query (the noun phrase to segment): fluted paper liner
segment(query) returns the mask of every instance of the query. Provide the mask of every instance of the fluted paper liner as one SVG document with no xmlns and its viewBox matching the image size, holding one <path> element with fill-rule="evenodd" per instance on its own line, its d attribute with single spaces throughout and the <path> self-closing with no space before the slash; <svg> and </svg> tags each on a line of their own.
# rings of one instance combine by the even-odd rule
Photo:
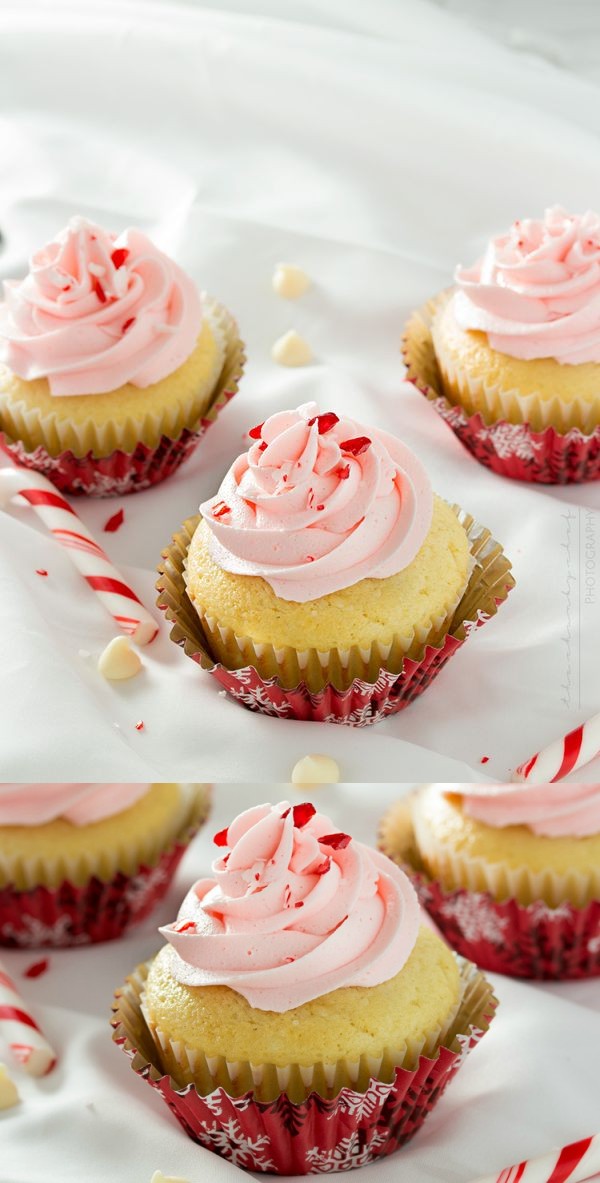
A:
<svg viewBox="0 0 600 1183">
<path fill-rule="evenodd" d="M 165 895 L 179 863 L 189 843 L 210 812 L 210 795 L 206 792 L 191 798 L 177 832 L 167 845 L 144 853 L 148 856 L 136 862 L 134 849 L 127 869 L 118 869 L 108 863 L 94 867 L 84 858 L 76 863 L 56 862 L 46 868 L 38 859 L 35 867 L 23 865 L 18 878 L 24 887 L 10 883 L 0 888 L 0 945 L 28 948 L 47 946 L 61 947 L 99 942 L 120 937 L 133 924 L 145 918 Z M 57 870 L 64 870 L 65 875 L 55 887 L 46 886 L 39 879 L 55 880 Z"/>
<path fill-rule="evenodd" d="M 99 497 L 121 495 L 142 490 L 158 483 L 173 473 L 195 448 L 199 441 L 237 391 L 245 363 L 245 348 L 239 337 L 235 321 L 224 307 L 211 300 L 206 305 L 211 317 L 211 325 L 222 339 L 225 352 L 223 366 L 214 387 L 201 402 L 191 397 L 187 413 L 147 416 L 143 426 L 129 421 L 121 426 L 111 421 L 98 429 L 90 420 L 81 426 L 76 451 L 62 440 L 56 422 L 49 424 L 42 443 L 29 450 L 17 431 L 11 434 L 6 429 L 0 430 L 0 445 L 18 464 L 41 472 L 51 480 L 60 491 L 73 494 L 81 493 Z M 20 431 L 28 439 L 28 428 L 25 419 Z M 37 435 L 46 427 L 36 421 Z M 31 410 L 27 416 L 36 416 Z"/>
<path fill-rule="evenodd" d="M 471 380 L 465 375 L 447 374 L 448 383 L 460 390 L 461 403 L 454 402 L 449 396 L 435 351 L 431 331 L 432 319 L 451 295 L 448 290 L 430 300 L 412 315 L 406 326 L 403 339 L 403 356 L 406 367 L 406 377 L 428 400 L 473 455 L 483 464 L 501 475 L 530 482 L 565 484 L 600 478 L 600 427 L 597 423 L 597 414 L 588 403 L 571 403 L 573 414 L 585 430 L 569 421 L 569 408 L 555 400 L 544 402 L 533 395 L 521 396 L 518 391 L 502 392 L 496 387 Z"/>
<path fill-rule="evenodd" d="M 511 869 L 502 865 L 485 867 L 482 860 L 456 860 L 456 865 L 446 865 L 444 870 L 458 882 L 462 873 L 468 886 L 445 886 L 426 870 L 415 835 L 409 796 L 386 814 L 380 827 L 379 848 L 408 874 L 422 903 L 452 948 L 485 969 L 514 976 L 541 979 L 576 979 L 600 975 L 600 889 L 596 898 L 590 898 L 596 887 L 589 877 L 576 873 L 560 876 L 549 871 L 536 874 L 525 868 Z M 507 896 L 499 901 L 496 895 Z"/>
<path fill-rule="evenodd" d="M 211 673 L 232 696 L 251 709 L 280 717 L 344 723 L 355 726 L 368 725 L 402 709 L 423 692 L 442 667 L 475 628 L 494 616 L 514 585 L 509 562 L 488 531 L 457 506 L 452 507 L 468 536 L 473 567 L 469 582 L 450 620 L 444 622 L 445 633 L 442 637 L 436 623 L 431 634 L 414 639 L 407 653 L 398 642 L 386 656 L 373 650 L 366 654 L 357 647 L 347 653 L 318 654 L 315 650 L 300 654 L 267 646 L 247 648 L 233 638 L 240 656 L 233 647 L 231 667 L 213 659 L 209 626 L 204 626 L 185 589 L 185 563 L 191 539 L 200 519 L 198 515 L 188 519 L 163 554 L 163 563 L 159 566 L 158 606 L 165 611 L 167 619 L 174 623 L 170 638 L 204 669 Z"/>
<path fill-rule="evenodd" d="M 142 998 L 150 962 L 140 965 L 116 993 L 113 1008 L 113 1038 L 129 1056 L 133 1070 L 159 1092 L 191 1138 L 239 1166 L 257 1171 L 281 1174 L 302 1174 L 351 1169 L 393 1152 L 417 1131 L 464 1059 L 488 1029 L 497 1005 L 491 986 L 471 963 L 460 961 L 462 998 L 450 1027 L 426 1053 L 415 1048 L 405 1065 L 394 1064 L 394 1055 L 389 1052 L 381 1074 L 345 1063 L 277 1069 L 272 1065 L 207 1064 L 206 1093 L 169 1075 L 143 1015 Z"/>
</svg>

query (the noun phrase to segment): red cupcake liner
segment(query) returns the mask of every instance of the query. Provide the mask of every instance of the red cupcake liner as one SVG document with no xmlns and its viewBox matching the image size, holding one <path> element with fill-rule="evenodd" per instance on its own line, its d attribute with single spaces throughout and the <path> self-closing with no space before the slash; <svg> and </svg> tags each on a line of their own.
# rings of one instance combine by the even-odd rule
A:
<svg viewBox="0 0 600 1183">
<path fill-rule="evenodd" d="M 564 485 L 600 479 L 600 425 L 589 435 L 575 428 L 563 434 L 551 426 L 542 431 L 533 431 L 528 424 L 513 424 L 503 419 L 488 425 L 479 413 L 469 415 L 460 405 L 451 403 L 445 393 L 435 354 L 430 328 L 433 316 L 439 303 L 434 298 L 412 315 L 407 325 L 403 339 L 403 356 L 406 367 L 406 377 L 428 400 L 465 446 L 480 463 L 500 475 L 527 482 Z"/>
<path fill-rule="evenodd" d="M 468 536 L 475 567 L 467 588 L 456 610 L 448 632 L 439 646 L 426 645 L 418 658 L 405 657 L 400 672 L 381 669 L 375 683 L 356 678 L 348 689 L 341 690 L 331 683 L 318 691 L 311 691 L 304 682 L 289 690 L 276 676 L 265 680 L 253 666 L 232 670 L 214 661 L 199 618 L 187 594 L 183 573 L 186 555 L 200 516 L 188 519 L 163 554 L 163 562 L 159 567 L 160 578 L 156 585 L 159 592 L 157 603 L 174 626 L 170 634 L 171 640 L 182 647 L 187 656 L 212 675 L 233 698 L 248 709 L 279 718 L 342 724 L 357 727 L 370 725 L 402 710 L 423 693 L 452 655 L 460 648 L 471 633 L 495 615 L 514 585 L 509 562 L 488 531 L 477 524 L 471 516 L 454 506 L 455 511 Z"/>
<path fill-rule="evenodd" d="M 345 1087 L 332 1099 L 313 1092 L 302 1102 L 292 1102 L 285 1092 L 271 1102 L 258 1101 L 251 1090 L 234 1098 L 221 1087 L 202 1097 L 192 1084 L 178 1090 L 174 1081 L 163 1073 L 157 1061 L 157 1052 L 141 1012 L 140 999 L 149 965 L 139 967 L 118 992 L 113 1007 L 113 1039 L 128 1054 L 133 1070 L 159 1092 L 190 1138 L 237 1166 L 248 1170 L 285 1175 L 298 1175 L 349 1170 L 393 1153 L 417 1132 L 470 1051 L 487 1031 L 497 1004 L 489 984 L 469 963 L 461 968 L 467 991 L 480 995 L 464 1031 L 451 1030 L 447 1046 L 442 1046 L 434 1057 L 420 1056 L 415 1070 L 396 1068 L 392 1082 L 371 1079 L 364 1093 Z"/>
<path fill-rule="evenodd" d="M 462 889 L 448 890 L 412 863 L 410 846 L 400 853 L 392 852 L 384 841 L 379 847 L 404 870 L 413 883 L 420 901 L 452 948 L 484 969 L 510 976 L 544 980 L 570 980 L 600 976 L 600 899 L 580 908 L 567 902 L 553 908 L 541 900 L 523 906 L 512 898 L 499 903 L 488 893 Z"/>
<path fill-rule="evenodd" d="M 120 938 L 130 926 L 144 920 L 164 897 L 187 846 L 208 813 L 208 802 L 202 802 L 195 808 L 193 816 L 174 844 L 164 851 L 153 866 L 141 865 L 132 876 L 119 872 L 108 883 L 93 876 L 84 886 L 77 886 L 66 880 L 55 890 L 40 885 L 23 891 L 11 885 L 0 889 L 0 945 L 19 948 L 64 947 L 101 942 Z"/>
<path fill-rule="evenodd" d="M 26 449 L 22 440 L 13 438 L 5 431 L 0 430 L 0 448 L 18 464 L 42 473 L 63 493 L 103 497 L 120 496 L 141 491 L 159 483 L 172 474 L 191 454 L 221 411 L 236 394 L 245 363 L 245 348 L 238 336 L 235 323 L 230 317 L 226 324 L 227 346 L 223 368 L 213 395 L 213 401 L 203 416 L 192 426 L 184 428 L 176 440 L 163 435 L 155 448 L 139 442 L 131 453 L 119 449 L 104 457 L 96 457 L 91 450 L 84 457 L 76 457 L 70 449 L 52 455 L 41 445 L 30 451 Z"/>
</svg>

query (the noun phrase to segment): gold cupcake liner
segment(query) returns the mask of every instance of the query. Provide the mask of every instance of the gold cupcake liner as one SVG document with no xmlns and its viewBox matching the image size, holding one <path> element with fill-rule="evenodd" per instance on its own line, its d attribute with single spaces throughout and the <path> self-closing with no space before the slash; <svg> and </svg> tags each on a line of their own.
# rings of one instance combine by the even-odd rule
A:
<svg viewBox="0 0 600 1183">
<path fill-rule="evenodd" d="M 438 649 L 449 634 L 462 642 L 476 621 L 492 617 L 514 584 L 510 563 L 488 531 L 455 504 L 453 510 L 466 532 L 470 546 L 472 570 L 464 592 L 449 612 L 432 620 L 409 637 L 396 636 L 388 646 L 377 642 L 367 648 L 354 646 L 347 650 L 301 651 L 253 642 L 251 638 L 239 636 L 210 617 L 201 615 L 188 595 L 185 580 L 185 567 L 190 543 L 201 515 L 187 519 L 164 553 L 160 571 L 158 604 L 174 624 L 170 638 L 209 671 L 218 663 L 231 670 L 254 667 L 263 679 L 275 677 L 284 689 L 292 689 L 302 683 L 314 694 L 330 684 L 341 692 L 350 687 L 356 678 L 375 683 L 382 669 L 393 674 L 400 673 L 405 660 L 421 661 L 428 646 Z"/>
<path fill-rule="evenodd" d="M 255 1064 L 244 1061 L 229 1062 L 223 1057 L 210 1057 L 169 1038 L 148 1022 L 143 1003 L 145 984 L 151 961 L 138 966 L 123 988 L 116 992 L 113 1023 L 115 1040 L 137 1050 L 133 1065 L 136 1071 L 143 1071 L 140 1056 L 147 1062 L 150 1079 L 156 1080 L 168 1075 L 174 1089 L 184 1089 L 193 1085 L 202 1097 L 221 1087 L 232 1098 L 252 1091 L 254 1101 L 270 1102 L 284 1092 L 290 1101 L 300 1103 L 314 1092 L 328 1099 L 335 1098 L 344 1087 L 365 1093 L 372 1078 L 390 1082 L 397 1067 L 413 1070 L 422 1055 L 436 1061 L 442 1047 L 458 1053 L 463 1039 L 472 1028 L 486 1032 L 497 1004 L 491 985 L 470 962 L 457 958 L 460 976 L 460 998 L 445 1023 L 419 1040 L 410 1040 L 402 1049 L 386 1048 L 379 1057 L 363 1056 L 358 1061 L 340 1060 L 334 1063 L 291 1064 L 281 1067 L 267 1063 Z"/>
<path fill-rule="evenodd" d="M 469 374 L 446 355 L 439 343 L 435 341 L 435 354 L 444 392 L 451 403 L 461 406 L 469 415 L 480 414 L 485 424 L 490 425 L 502 420 L 514 425 L 527 424 L 534 432 L 542 432 L 551 426 L 563 435 L 575 427 L 585 434 L 592 434 L 600 422 L 598 402 L 594 403 L 581 399 L 564 400 L 557 396 L 550 399 L 543 399 L 535 393 L 525 395 L 515 388 L 507 390 L 497 383 L 486 382 Z M 434 318 L 452 296 L 454 290 L 447 290 L 428 302 L 425 307 L 428 323 L 427 327 L 421 313 L 414 314 L 407 328 L 411 352 L 419 338 L 419 320 L 429 336 Z"/>
<path fill-rule="evenodd" d="M 103 423 L 95 423 L 91 417 L 80 424 L 64 420 L 51 413 L 41 418 L 37 409 L 27 407 L 17 401 L 10 401 L 0 408 L 0 421 L 9 445 L 21 440 L 28 453 L 41 447 L 53 458 L 68 452 L 77 458 L 86 457 L 90 451 L 95 458 L 109 457 L 115 452 L 133 453 L 139 442 L 150 448 L 157 448 L 162 438 L 177 440 L 184 430 L 193 431 L 200 430 L 200 420 L 214 420 L 221 407 L 237 390 L 245 362 L 245 347 L 239 337 L 236 322 L 228 310 L 214 299 L 203 295 L 203 309 L 222 354 L 221 369 L 215 372 L 214 381 L 199 393 L 192 392 L 184 406 L 167 406 L 155 412 L 147 411 L 142 421 L 128 419 L 121 424 L 109 419 Z"/>
<path fill-rule="evenodd" d="M 109 884 L 119 873 L 131 877 L 142 866 L 151 868 L 157 864 L 163 854 L 175 846 L 187 844 L 209 815 L 211 803 L 211 791 L 208 785 L 181 785 L 183 791 L 176 821 L 168 835 L 133 835 L 131 839 L 114 848 L 97 855 L 84 851 L 77 856 L 66 856 L 58 852 L 53 858 L 42 857 L 28 858 L 0 850 L 0 887 L 8 886 L 19 892 L 29 891 L 39 886 L 55 889 L 65 882 L 80 887 L 94 878 Z"/>
</svg>

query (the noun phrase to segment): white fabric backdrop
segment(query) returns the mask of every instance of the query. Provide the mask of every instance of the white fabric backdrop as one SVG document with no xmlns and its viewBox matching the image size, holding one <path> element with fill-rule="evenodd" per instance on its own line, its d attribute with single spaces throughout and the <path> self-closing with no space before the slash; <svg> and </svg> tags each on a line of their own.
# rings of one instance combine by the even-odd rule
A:
<svg viewBox="0 0 600 1183">
<path fill-rule="evenodd" d="M 111 1045 L 107 1018 L 114 989 L 140 961 L 152 955 L 162 942 L 155 929 L 175 917 L 180 902 L 193 880 L 207 873 L 215 851 L 210 838 L 240 810 L 265 799 L 304 798 L 287 786 L 220 785 L 215 791 L 215 812 L 188 852 L 164 904 L 143 927 L 119 943 L 52 953 L 49 971 L 35 981 L 23 981 L 21 972 L 41 954 L 0 951 L 59 1053 L 60 1066 L 41 1083 L 15 1071 L 24 1104 L 0 1116 L 0 1183 L 107 1183 L 149 1183 L 155 1169 L 198 1183 L 209 1175 L 217 1183 L 243 1183 L 244 1175 L 191 1142 L 176 1123 L 161 1098 L 134 1075 L 124 1054 Z M 488 1034 L 475 1049 L 415 1140 L 389 1159 L 361 1170 L 356 1183 L 462 1183 L 590 1134 L 598 1128 L 598 1079 L 596 1050 L 600 1041 L 600 996 L 597 979 L 579 983 L 539 984 L 491 975 L 501 1005 Z M 389 803 L 411 785 L 334 786 L 312 794 L 313 802 L 339 826 L 370 843 L 375 842 L 377 821 Z"/>
<path fill-rule="evenodd" d="M 518 586 L 497 618 L 469 641 L 423 698 L 398 717 L 362 731 L 260 718 L 219 695 L 217 687 L 162 635 L 146 654 L 144 676 L 123 685 L 105 683 L 80 648 L 96 655 L 113 634 L 110 621 L 27 510 L 0 518 L 0 771 L 3 779 L 287 778 L 292 761 L 308 750 L 326 750 L 339 759 L 345 778 L 481 778 L 482 766 L 494 779 L 600 707 L 600 676 L 594 645 L 599 623 L 600 565 L 595 557 L 595 604 L 583 603 L 579 550 L 586 527 L 600 537 L 600 484 L 546 491 L 503 481 L 476 464 L 416 392 L 403 384 L 398 351 L 400 330 L 411 308 L 447 283 L 456 260 L 472 260 L 491 231 L 557 200 L 578 211 L 599 203 L 600 164 L 597 85 L 492 40 L 426 0 L 378 0 L 366 8 L 334 1 L 289 4 L 290 22 L 275 17 L 288 8 L 263 0 L 263 16 L 201 10 L 192 4 L 6 0 L 0 12 L 0 222 L 6 236 L 0 274 L 22 274 L 29 248 L 51 236 L 76 210 L 116 228 L 139 223 L 236 312 L 251 357 L 241 391 L 184 469 L 162 487 L 110 503 L 77 500 L 77 509 L 95 530 L 123 503 L 127 520 L 118 534 L 104 536 L 109 551 L 151 607 L 155 565 L 172 532 L 214 489 L 241 445 L 243 429 L 274 410 L 309 398 L 401 434 L 429 466 L 438 492 L 459 502 L 492 530 L 513 560 Z M 293 324 L 311 340 L 318 362 L 297 372 L 277 368 L 268 356 L 273 339 Z M 295 306 L 278 299 L 269 287 L 273 265 L 282 258 L 301 264 L 314 277 L 314 288 Z"/>
</svg>

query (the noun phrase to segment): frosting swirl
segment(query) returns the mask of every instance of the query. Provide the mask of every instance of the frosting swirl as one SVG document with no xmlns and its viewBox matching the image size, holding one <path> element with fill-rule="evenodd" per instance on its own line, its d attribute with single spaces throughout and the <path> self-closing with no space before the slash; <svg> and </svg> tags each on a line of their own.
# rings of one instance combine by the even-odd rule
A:
<svg viewBox="0 0 600 1183">
<path fill-rule="evenodd" d="M 600 784 L 571 784 L 550 783 L 536 786 L 524 786 L 519 784 L 446 786 L 444 791 L 460 793 L 464 812 L 474 819 L 492 827 L 500 828 L 512 825 L 526 825 L 535 835 L 549 837 L 582 837 L 600 833 Z"/>
<path fill-rule="evenodd" d="M 419 929 L 419 907 L 414 889 L 403 872 L 384 856 L 343 834 L 335 833 L 333 823 L 307 803 L 292 808 L 285 800 L 277 805 L 263 804 L 243 812 L 214 841 L 230 849 L 212 863 L 214 878 L 200 879 L 184 899 L 177 922 L 159 929 L 171 944 L 171 971 L 180 982 L 191 985 L 225 985 L 239 993 L 255 1008 L 283 1013 L 342 986 L 374 986 L 398 974 L 413 949 Z"/>
<path fill-rule="evenodd" d="M 85 826 L 128 809 L 150 789 L 148 784 L 117 783 L 113 784 L 66 783 L 20 784 L 5 783 L 0 785 L 0 825 L 39 826 L 62 817 L 77 826 Z"/>
<path fill-rule="evenodd" d="M 239 456 L 226 474 L 217 495 L 199 507 L 211 532 L 210 555 L 221 568 L 234 573 L 261 576 L 281 599 L 303 602 L 338 591 L 365 578 L 385 578 L 399 572 L 412 561 L 425 539 L 431 523 L 433 500 L 429 478 L 417 457 L 395 437 L 330 413 L 318 414 L 316 403 L 307 403 L 295 410 L 278 412 L 250 432 L 253 442 L 248 452 Z"/>
<path fill-rule="evenodd" d="M 510 230 L 490 242 L 482 259 L 470 268 L 458 267 L 454 276 L 458 288 L 453 305 L 455 319 L 463 329 L 484 331 L 492 348 L 520 359 L 552 358 L 563 364 L 600 363 L 600 217 L 592 212 L 572 216 L 559 207 L 551 207 L 540 220 L 530 219 L 514 222 Z"/>
<path fill-rule="evenodd" d="M 138 229 L 129 229 L 117 236 L 78 216 L 56 238 L 31 256 L 29 273 L 23 281 L 4 281 L 5 303 L 0 306 L 0 359 L 24 380 L 47 379 L 52 396 L 95 394 L 115 390 L 127 383 L 143 388 L 160 381 L 180 366 L 193 352 L 201 326 L 201 302 L 194 282 Z"/>
</svg>

